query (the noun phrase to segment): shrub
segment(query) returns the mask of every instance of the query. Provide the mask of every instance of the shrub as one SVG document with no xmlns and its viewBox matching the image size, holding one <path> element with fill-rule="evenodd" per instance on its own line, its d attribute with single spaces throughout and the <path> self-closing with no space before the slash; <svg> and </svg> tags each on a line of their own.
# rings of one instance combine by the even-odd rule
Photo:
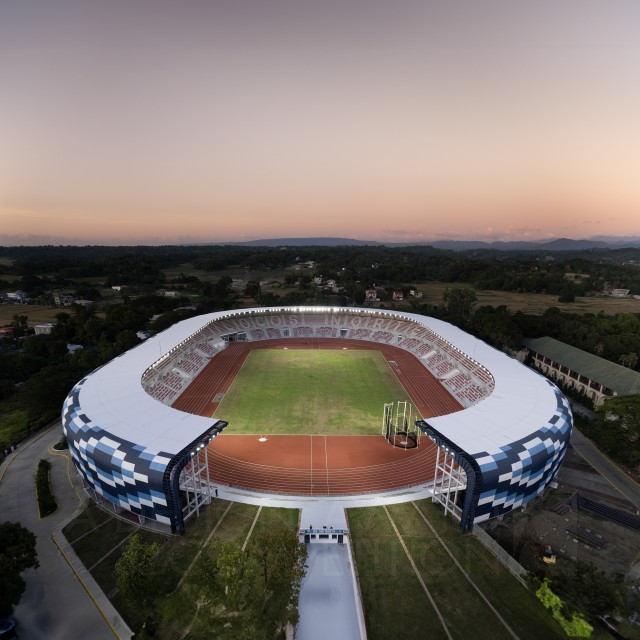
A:
<svg viewBox="0 0 640 640">
<path fill-rule="evenodd" d="M 38 465 L 36 477 L 36 485 L 37 495 L 40 517 L 43 518 L 54 513 L 57 509 L 57 504 L 54 496 L 51 490 L 50 483 L 50 473 L 51 465 L 49 461 L 41 459 Z"/>
</svg>

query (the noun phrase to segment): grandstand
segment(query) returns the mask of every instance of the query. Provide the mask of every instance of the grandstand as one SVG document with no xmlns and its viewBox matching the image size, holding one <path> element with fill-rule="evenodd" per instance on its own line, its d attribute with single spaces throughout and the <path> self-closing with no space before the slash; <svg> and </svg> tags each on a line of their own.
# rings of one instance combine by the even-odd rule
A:
<svg viewBox="0 0 640 640">
<path fill-rule="evenodd" d="M 435 496 L 460 519 L 463 531 L 471 528 L 474 523 L 509 512 L 539 494 L 553 478 L 565 453 L 571 427 L 569 404 L 554 385 L 516 361 L 448 323 L 411 313 L 353 308 L 289 307 L 224 311 L 192 318 L 177 324 L 98 369 L 77 384 L 66 399 L 63 409 L 63 426 L 75 465 L 88 487 L 118 507 L 171 526 L 172 530 L 184 531 L 184 520 L 211 499 L 206 445 L 226 427 L 226 422 L 174 410 L 171 406 L 210 362 L 213 368 L 232 342 L 263 344 L 290 339 L 309 341 L 346 340 L 360 342 L 367 348 L 385 345 L 399 349 L 440 382 L 464 409 L 417 422 L 419 429 L 440 448 L 434 480 Z"/>
</svg>

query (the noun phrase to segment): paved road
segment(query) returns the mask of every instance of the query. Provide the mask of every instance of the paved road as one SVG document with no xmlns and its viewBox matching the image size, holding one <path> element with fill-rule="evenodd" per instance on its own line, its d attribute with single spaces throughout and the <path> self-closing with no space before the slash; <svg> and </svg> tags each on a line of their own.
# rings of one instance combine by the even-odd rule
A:
<svg viewBox="0 0 640 640">
<path fill-rule="evenodd" d="M 640 486 L 632 479 L 622 471 L 599 450 L 595 446 L 595 445 L 577 430 L 574 425 L 572 432 L 570 441 L 575 451 L 587 462 L 621 494 L 640 511 Z"/>
<path fill-rule="evenodd" d="M 73 516 L 80 511 L 86 499 L 77 475 L 72 471 L 67 452 L 53 452 L 52 446 L 60 439 L 60 424 L 27 441 L 0 466 L 0 520 L 18 521 L 37 536 L 37 550 L 40 567 L 23 572 L 27 586 L 21 602 L 14 611 L 21 637 L 31 640 L 111 640 L 131 637 L 130 631 L 94 581 L 78 560 L 58 529 Z M 39 519 L 34 479 L 38 462 L 43 457 L 52 463 L 51 475 L 53 491 L 59 506 L 58 511 L 45 519 Z"/>
</svg>

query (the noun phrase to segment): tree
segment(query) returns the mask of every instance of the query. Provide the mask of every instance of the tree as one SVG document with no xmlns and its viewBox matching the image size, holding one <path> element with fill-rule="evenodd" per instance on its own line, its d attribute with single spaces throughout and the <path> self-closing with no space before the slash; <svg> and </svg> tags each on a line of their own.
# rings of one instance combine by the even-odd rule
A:
<svg viewBox="0 0 640 640">
<path fill-rule="evenodd" d="M 233 292 L 232 287 L 233 281 L 231 277 L 227 276 L 221 276 L 215 284 L 214 287 L 215 296 L 220 299 L 225 300 L 229 298 Z"/>
<path fill-rule="evenodd" d="M 536 595 L 545 607 L 560 624 L 567 635 L 571 637 L 589 638 L 593 630 L 591 626 L 579 613 L 572 612 L 570 618 L 565 616 L 565 604 L 560 597 L 553 592 L 549 587 L 549 582 L 545 579 L 536 592 Z"/>
<path fill-rule="evenodd" d="M 254 280 L 249 280 L 246 284 L 244 290 L 244 294 L 257 300 L 260 298 L 261 292 L 261 286 L 259 282 Z"/>
<path fill-rule="evenodd" d="M 255 536 L 244 552 L 240 541 L 213 540 L 211 555 L 202 558 L 194 570 L 191 581 L 198 593 L 198 600 L 208 613 L 214 617 L 220 615 L 221 608 L 227 611 L 228 624 L 233 625 L 235 637 L 245 637 L 254 639 L 279 637 L 277 632 L 290 621 L 295 627 L 298 617 L 297 606 L 301 582 L 304 576 L 307 553 L 306 545 L 299 542 L 297 532 L 282 526 L 273 526 Z"/>
<path fill-rule="evenodd" d="M 589 431 L 602 447 L 616 459 L 623 461 L 632 467 L 640 463 L 640 449 L 638 445 L 640 441 L 640 395 L 631 395 L 629 396 L 619 396 L 606 400 L 604 404 L 596 409 L 596 418 L 590 426 Z"/>
<path fill-rule="evenodd" d="M 618 361 L 622 366 L 627 367 L 631 369 L 635 369 L 635 368 L 638 363 L 638 354 L 634 353 L 627 353 L 620 356 Z"/>
<path fill-rule="evenodd" d="M 289 272 L 284 275 L 284 284 L 287 286 L 295 286 L 298 280 L 298 276 L 297 272 Z"/>
<path fill-rule="evenodd" d="M 14 336 L 17 338 L 26 335 L 28 328 L 28 316 L 20 314 L 14 314 L 13 319 L 10 326 L 14 327 Z"/>
<path fill-rule="evenodd" d="M 217 546 L 215 564 L 219 578 L 220 584 L 224 586 L 224 592 L 232 605 L 237 607 L 242 605 L 249 594 L 254 580 L 253 575 L 255 571 L 248 555 L 244 553 L 239 542 L 233 541 L 220 540 Z"/>
<path fill-rule="evenodd" d="M 599 570 L 594 564 L 580 561 L 576 562 L 561 561 L 556 564 L 551 572 L 551 581 L 554 591 L 568 604 L 571 609 L 583 612 L 592 622 L 597 616 L 615 614 L 623 604 L 614 585 L 606 576 L 603 571 Z"/>
<path fill-rule="evenodd" d="M 501 306 L 496 309 L 490 306 L 485 306 L 478 309 L 473 316 L 471 327 L 472 332 L 478 337 L 502 350 L 517 350 L 521 348 L 522 344 L 523 336 L 517 324 L 505 306 Z"/>
<path fill-rule="evenodd" d="M 560 289 L 558 297 L 558 302 L 569 303 L 575 301 L 575 294 L 573 285 L 570 283 L 565 283 Z"/>
<path fill-rule="evenodd" d="M 258 569 L 261 579 L 259 593 L 255 595 L 262 595 L 262 613 L 287 612 L 288 618 L 279 622 L 290 622 L 295 626 L 298 617 L 297 606 L 301 583 L 305 573 L 305 563 L 307 555 L 307 547 L 299 541 L 297 532 L 277 528 L 262 531 L 258 536 L 252 548 L 258 565 Z M 266 619 L 275 620 L 278 616 L 266 615 Z"/>
<path fill-rule="evenodd" d="M 15 605 L 20 601 L 26 585 L 20 573 L 27 568 L 35 568 L 39 566 L 36 549 L 36 536 L 31 532 L 17 523 L 7 521 L 0 524 L 0 616 L 10 615 Z"/>
<path fill-rule="evenodd" d="M 159 543 L 144 543 L 138 534 L 134 534 L 130 539 L 115 566 L 115 572 L 120 592 L 130 605 L 145 605 L 149 603 L 155 593 L 153 568 L 156 556 L 160 548 Z"/>
<path fill-rule="evenodd" d="M 443 295 L 443 299 L 445 303 L 447 311 L 451 316 L 456 317 L 467 318 L 470 316 L 477 299 L 474 289 L 463 287 L 447 287 Z"/>
</svg>

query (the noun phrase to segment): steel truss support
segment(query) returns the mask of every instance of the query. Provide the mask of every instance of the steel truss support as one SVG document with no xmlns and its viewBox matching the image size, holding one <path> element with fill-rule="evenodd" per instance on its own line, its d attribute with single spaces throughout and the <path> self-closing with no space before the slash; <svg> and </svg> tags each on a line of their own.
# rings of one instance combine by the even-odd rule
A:
<svg viewBox="0 0 640 640">
<path fill-rule="evenodd" d="M 198 448 L 196 453 L 192 456 L 191 461 L 182 471 L 180 477 L 180 489 L 184 492 L 185 498 L 185 502 L 182 507 L 183 517 L 185 521 L 194 514 L 199 517 L 200 508 L 205 505 L 210 504 L 212 494 L 209 475 L 207 447 L 203 445 Z"/>
<path fill-rule="evenodd" d="M 457 505 L 458 497 L 458 492 L 466 489 L 467 483 L 467 477 L 463 468 L 454 462 L 454 457 L 447 451 L 439 446 L 437 454 L 434 479 L 433 502 L 442 504 L 444 506 L 445 514 L 451 513 L 457 520 L 461 520 L 462 514 L 462 509 Z"/>
</svg>

